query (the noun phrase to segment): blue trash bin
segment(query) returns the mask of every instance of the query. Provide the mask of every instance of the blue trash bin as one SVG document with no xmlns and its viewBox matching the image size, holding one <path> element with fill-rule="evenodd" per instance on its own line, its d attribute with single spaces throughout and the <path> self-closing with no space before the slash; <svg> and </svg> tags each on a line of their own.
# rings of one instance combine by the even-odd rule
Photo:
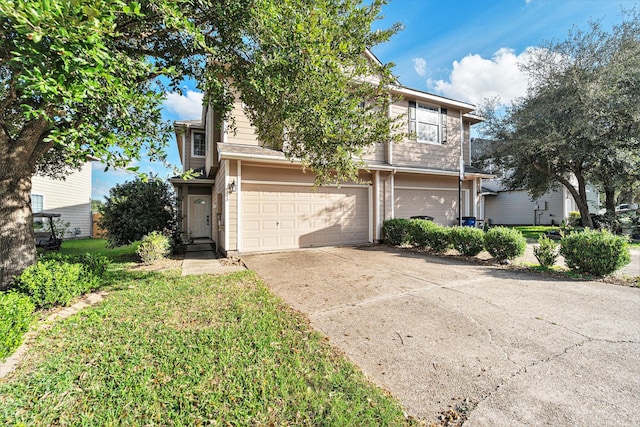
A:
<svg viewBox="0 0 640 427">
<path fill-rule="evenodd" d="M 462 217 L 462 225 L 465 226 L 471 227 L 475 227 L 476 221 L 476 217 L 470 216 L 465 216 L 467 217 Z"/>
</svg>

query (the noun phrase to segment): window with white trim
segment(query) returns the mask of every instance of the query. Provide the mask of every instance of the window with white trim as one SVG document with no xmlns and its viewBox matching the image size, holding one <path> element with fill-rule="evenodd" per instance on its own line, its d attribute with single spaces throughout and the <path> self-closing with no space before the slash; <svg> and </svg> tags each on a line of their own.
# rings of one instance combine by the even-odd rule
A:
<svg viewBox="0 0 640 427">
<path fill-rule="evenodd" d="M 411 137 L 421 143 L 444 144 L 447 142 L 447 109 L 436 107 L 414 101 L 409 101 L 409 133 Z"/>
<path fill-rule="evenodd" d="M 33 214 L 43 212 L 44 210 L 44 195 L 32 194 L 30 195 L 32 212 Z M 40 230 L 44 227 L 44 223 L 43 218 L 33 218 L 33 224 L 35 230 Z"/>
<path fill-rule="evenodd" d="M 205 134 L 201 132 L 193 132 L 192 137 L 192 157 L 205 157 L 206 153 L 206 147 Z"/>
<path fill-rule="evenodd" d="M 29 196 L 31 197 L 31 201 L 32 213 L 38 213 L 43 212 L 44 208 L 44 195 L 32 194 Z"/>
</svg>

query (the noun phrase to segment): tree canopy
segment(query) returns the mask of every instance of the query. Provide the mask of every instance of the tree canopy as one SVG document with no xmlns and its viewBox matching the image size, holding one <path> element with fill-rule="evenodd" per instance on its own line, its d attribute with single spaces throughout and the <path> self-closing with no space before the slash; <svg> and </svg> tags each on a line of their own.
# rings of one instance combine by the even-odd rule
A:
<svg viewBox="0 0 640 427">
<path fill-rule="evenodd" d="M 358 154 L 373 143 L 392 139 L 392 125 L 382 112 L 389 101 L 384 88 L 392 79 L 388 66 L 365 60 L 364 50 L 388 39 L 398 28 L 378 32 L 370 29 L 386 0 L 375 0 L 364 4 L 359 0 L 90 0 L 6 0 L 0 3 L 0 197 L 6 202 L 0 206 L 0 288 L 35 259 L 29 196 L 33 172 L 62 175 L 70 168 L 83 163 L 87 155 L 95 156 L 108 166 L 129 167 L 143 155 L 162 161 L 169 128 L 161 122 L 160 109 L 165 92 L 179 89 L 184 78 L 194 78 L 207 95 L 207 102 L 228 119 L 235 91 L 239 91 L 262 141 L 269 146 L 282 147 L 287 155 L 301 159 L 323 181 L 355 177 Z"/>
<path fill-rule="evenodd" d="M 622 22 L 608 32 L 603 30 L 598 22 L 592 22 L 586 32 L 573 28 L 566 41 L 547 44 L 530 52 L 530 60 L 522 67 L 530 79 L 528 93 L 508 107 L 504 115 L 497 114 L 495 101 L 486 103 L 482 112 L 488 119 L 484 125 L 484 133 L 495 141 L 491 155 L 508 172 L 502 181 L 511 189 L 527 189 L 532 197 L 539 197 L 553 187 L 565 186 L 572 195 L 580 211 L 583 225 L 593 227 L 587 203 L 586 186 L 588 180 L 602 189 L 639 180 L 638 165 L 640 146 L 640 63 L 640 17 L 636 11 L 626 11 Z"/>
</svg>

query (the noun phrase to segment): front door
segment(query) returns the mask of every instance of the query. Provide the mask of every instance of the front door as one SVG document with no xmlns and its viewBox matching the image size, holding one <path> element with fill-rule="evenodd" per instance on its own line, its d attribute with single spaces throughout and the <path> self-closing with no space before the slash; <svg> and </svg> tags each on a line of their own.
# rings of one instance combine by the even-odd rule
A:
<svg viewBox="0 0 640 427">
<path fill-rule="evenodd" d="M 211 238 L 211 216 L 212 212 L 211 207 L 211 196 L 204 196 L 200 195 L 194 196 L 193 195 L 188 197 L 189 205 L 189 231 L 192 238 Z"/>
</svg>

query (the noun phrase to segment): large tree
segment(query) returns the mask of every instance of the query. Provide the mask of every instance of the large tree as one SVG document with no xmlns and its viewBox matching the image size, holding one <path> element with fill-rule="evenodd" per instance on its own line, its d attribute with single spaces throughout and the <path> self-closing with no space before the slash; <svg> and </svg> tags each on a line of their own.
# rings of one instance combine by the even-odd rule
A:
<svg viewBox="0 0 640 427">
<path fill-rule="evenodd" d="M 597 23 L 591 23 L 587 31 L 575 29 L 571 31 L 567 40 L 559 43 L 549 43 L 542 47 L 531 50 L 528 62 L 522 66 L 530 79 L 528 93 L 508 106 L 504 115 L 496 114 L 496 103 L 486 103 L 483 113 L 488 119 L 484 126 L 485 134 L 495 141 L 491 155 L 507 172 L 502 180 L 509 189 L 527 189 L 532 197 L 539 197 L 553 187 L 565 186 L 572 195 L 580 212 L 583 225 L 593 227 L 587 202 L 586 182 L 591 181 L 604 190 L 638 177 L 637 160 L 640 147 L 640 66 L 640 16 L 634 11 L 624 13 L 623 22 L 607 32 Z"/>
<path fill-rule="evenodd" d="M 160 118 L 161 99 L 167 90 L 178 90 L 182 79 L 189 76 L 199 82 L 212 106 L 228 117 L 234 91 L 239 90 L 262 142 L 283 148 L 288 155 L 300 159 L 323 180 L 354 178 L 359 154 L 371 144 L 392 139 L 393 127 L 383 113 L 389 101 L 384 89 L 391 81 L 390 67 L 366 60 L 363 51 L 389 38 L 398 28 L 372 32 L 371 23 L 378 18 L 384 0 L 374 0 L 366 6 L 355 0 L 147 0 L 138 2 L 123 0 L 6 0 L 0 3 L 0 248 L 0 290 L 36 259 L 30 204 L 31 176 L 38 172 L 60 176 L 93 155 L 110 167 L 126 167 L 144 154 L 161 161 L 168 133 Z"/>
</svg>

